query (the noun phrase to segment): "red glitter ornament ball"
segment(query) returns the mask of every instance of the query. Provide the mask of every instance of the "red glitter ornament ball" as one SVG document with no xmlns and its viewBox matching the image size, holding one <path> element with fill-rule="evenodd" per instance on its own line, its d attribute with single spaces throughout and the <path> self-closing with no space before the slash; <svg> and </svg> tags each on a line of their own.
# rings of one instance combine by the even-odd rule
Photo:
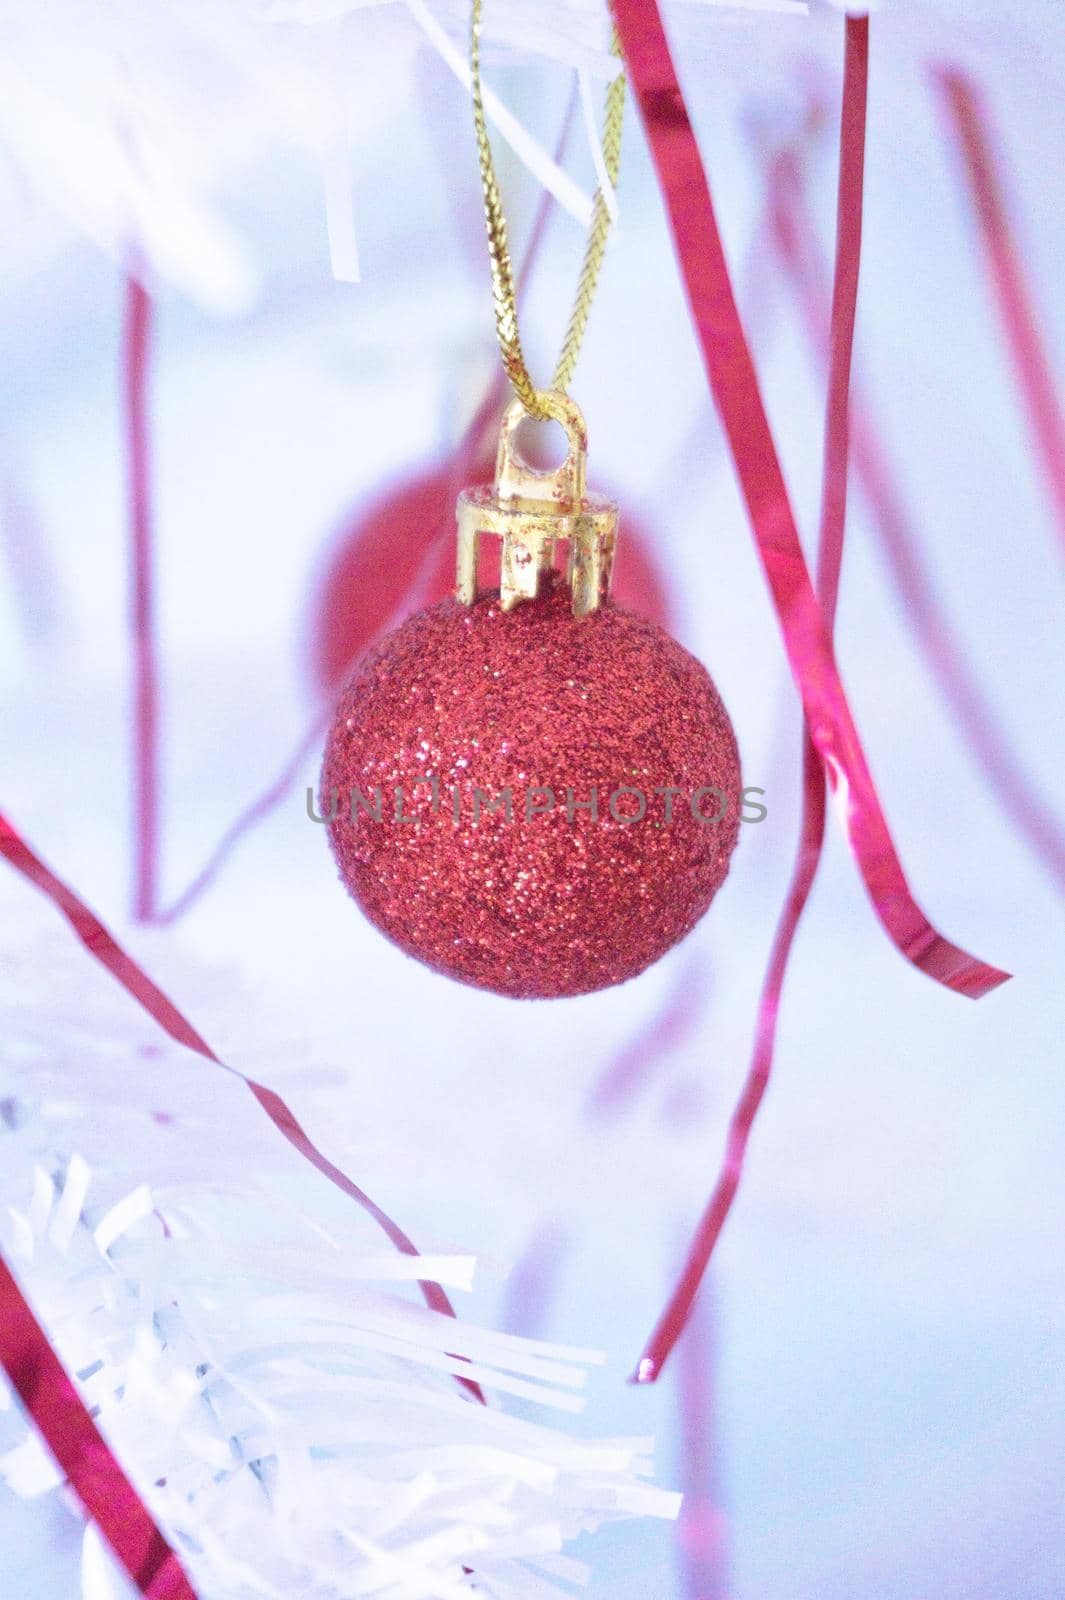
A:
<svg viewBox="0 0 1065 1600">
<path fill-rule="evenodd" d="M 738 833 L 741 799 L 739 758 L 729 718 L 706 669 L 656 624 L 608 601 L 586 617 L 573 617 L 568 586 L 555 579 L 540 597 L 504 614 L 496 592 L 482 593 L 472 607 L 447 598 L 411 617 L 363 658 L 339 703 L 324 757 L 320 805 L 343 881 L 370 920 L 404 951 L 453 978 L 512 997 L 579 996 L 624 981 L 641 972 L 687 934 L 707 909 L 726 875 Z"/>
</svg>

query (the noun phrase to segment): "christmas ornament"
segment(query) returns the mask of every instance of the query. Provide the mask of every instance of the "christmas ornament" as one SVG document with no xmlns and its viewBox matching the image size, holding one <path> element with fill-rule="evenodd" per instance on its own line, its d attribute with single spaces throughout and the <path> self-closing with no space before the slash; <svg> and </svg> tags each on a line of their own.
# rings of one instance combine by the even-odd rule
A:
<svg viewBox="0 0 1065 1600">
<path fill-rule="evenodd" d="M 444 974 L 512 997 L 547 998 L 587 993 L 635 977 L 686 935 L 706 911 L 726 874 L 740 819 L 740 770 L 734 731 L 706 669 L 660 628 L 608 600 L 619 516 L 614 503 L 587 490 L 585 419 L 565 391 L 579 351 L 609 230 L 610 206 L 599 189 L 577 294 L 550 391 L 537 390 L 523 360 L 505 222 L 484 121 L 479 74 L 480 4 L 474 0 L 471 37 L 473 98 L 500 349 L 516 397 L 502 420 L 494 484 L 466 490 L 458 497 L 457 596 L 420 611 L 368 653 L 341 698 L 325 750 L 318 820 L 326 821 L 341 877 L 370 920 L 404 950 Z M 527 416 L 561 423 L 569 442 L 566 458 L 554 472 L 532 468 L 517 448 L 516 431 Z M 617 179 L 625 82 L 621 72 L 608 88 L 604 158 L 609 185 Z M 478 590 L 484 536 L 500 538 L 500 588 Z M 565 578 L 555 567 L 565 548 Z"/>
<path fill-rule="evenodd" d="M 581 493 L 583 424 L 573 403 L 555 395 L 547 401 L 571 428 L 572 452 L 557 474 L 537 474 L 515 456 L 512 434 L 523 408 L 515 401 L 505 418 L 495 487 L 466 491 L 460 499 L 460 594 L 418 612 L 367 654 L 341 699 L 326 748 L 320 804 L 343 880 L 369 918 L 401 948 L 449 976 L 519 998 L 576 995 L 623 981 L 646 968 L 695 926 L 725 877 L 738 830 L 741 779 L 735 740 L 725 709 L 705 669 L 662 629 L 605 598 L 616 512 L 609 502 Z M 502 530 L 502 581 L 500 590 L 476 592 L 475 576 L 482 529 Z M 568 575 L 554 571 L 554 545 L 563 536 L 569 543 Z"/>
</svg>

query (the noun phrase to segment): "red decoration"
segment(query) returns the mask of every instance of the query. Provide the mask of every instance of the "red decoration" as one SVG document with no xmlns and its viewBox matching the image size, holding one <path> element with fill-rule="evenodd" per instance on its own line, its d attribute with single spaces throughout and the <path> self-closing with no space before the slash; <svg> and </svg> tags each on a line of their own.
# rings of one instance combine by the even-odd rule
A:
<svg viewBox="0 0 1065 1600">
<path fill-rule="evenodd" d="M 468 608 L 449 598 L 417 613 L 367 654 L 342 697 L 325 752 L 321 803 L 342 877 L 367 916 L 400 947 L 442 973 L 508 995 L 527 998 L 577 995 L 624 981 L 648 967 L 695 926 L 723 881 L 738 834 L 741 799 L 738 753 L 729 718 L 705 669 L 656 624 L 609 601 L 589 616 L 574 618 L 567 587 L 558 579 L 539 597 L 503 614 L 494 590 Z"/>
<path fill-rule="evenodd" d="M 852 380 L 849 427 L 854 475 L 864 493 L 908 622 L 954 718 L 955 729 L 965 741 L 991 789 L 1030 847 L 1040 856 L 1060 886 L 1065 889 L 1065 832 L 1021 763 L 939 601 L 922 552 L 922 538 L 867 395 Z M 808 334 L 820 358 L 827 364 L 829 349 L 828 276 L 810 210 L 799 150 L 784 146 L 771 160 L 768 177 L 772 237 L 782 264 L 795 289 Z"/>
<path fill-rule="evenodd" d="M 736 303 L 712 199 L 656 0 L 612 0 L 612 8 L 666 207 L 713 398 L 726 435 L 813 742 L 824 765 L 832 793 L 840 797 L 848 841 L 880 921 L 897 948 L 915 967 L 957 993 L 977 999 L 1008 980 L 1008 974 L 974 957 L 938 933 L 914 899 L 895 847 L 841 682 L 826 621 L 811 584 L 783 474 Z"/>
<path fill-rule="evenodd" d="M 731 1118 L 722 1167 L 689 1249 L 681 1276 L 648 1341 L 636 1371 L 637 1382 L 654 1381 L 691 1317 L 695 1299 L 738 1191 L 751 1132 L 770 1079 L 781 999 L 794 941 L 820 864 L 826 821 L 826 779 L 818 752 L 807 728 L 803 738 L 803 802 L 798 849 L 786 900 L 781 912 L 760 997 L 753 1053 L 741 1095 Z M 846 44 L 841 118 L 836 249 L 831 312 L 830 353 L 824 440 L 822 495 L 816 585 L 829 639 L 834 631 L 846 526 L 849 447 L 849 395 L 861 250 L 869 41 L 868 18 L 847 17 L 845 25 Z"/>
<path fill-rule="evenodd" d="M 964 159 L 972 199 L 983 236 L 986 259 L 1016 374 L 1055 509 L 1061 535 L 1065 540 L 1065 422 L 1023 257 L 1011 226 L 1003 176 L 988 111 L 980 90 L 964 72 L 954 67 L 937 67 L 933 72 Z"/>
<path fill-rule="evenodd" d="M 455 589 L 454 523 L 456 495 L 465 482 L 488 481 L 492 475 L 492 458 L 482 455 L 471 470 L 457 476 L 451 463 L 445 463 L 393 484 L 362 509 L 341 535 L 313 607 L 310 628 L 311 666 L 316 683 L 324 690 L 336 689 L 343 682 L 361 651 L 414 595 L 423 605 L 441 599 Z M 622 525 L 613 577 L 613 593 L 619 603 L 668 626 L 669 608 L 664 581 L 650 552 L 651 537 L 627 516 Z M 481 578 L 486 587 L 498 581 L 498 556 L 494 575 L 486 566 Z"/>
<path fill-rule="evenodd" d="M 129 533 L 130 630 L 134 700 L 133 723 L 133 861 L 134 865 L 133 914 L 137 921 L 150 921 L 156 906 L 159 850 L 159 673 L 151 480 L 151 443 L 149 398 L 153 305 L 150 294 L 134 276 L 127 275 L 122 354 L 122 380 L 127 460 Z"/>
<path fill-rule="evenodd" d="M 0 1362 L 70 1486 L 145 1600 L 198 1600 L 181 1563 L 104 1438 L 3 1259 L 0 1256 Z"/>
</svg>

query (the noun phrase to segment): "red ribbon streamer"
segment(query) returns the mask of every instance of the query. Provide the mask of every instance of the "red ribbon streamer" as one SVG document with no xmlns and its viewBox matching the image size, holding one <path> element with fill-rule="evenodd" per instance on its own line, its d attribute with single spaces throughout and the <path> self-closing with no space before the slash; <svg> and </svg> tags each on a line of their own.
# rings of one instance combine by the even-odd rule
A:
<svg viewBox="0 0 1065 1600">
<path fill-rule="evenodd" d="M 1006 204 L 986 114 L 979 91 L 961 70 L 943 67 L 934 74 L 965 161 L 971 193 L 982 231 L 991 276 L 1021 388 L 1041 455 L 1063 540 L 1065 536 L 1065 424 L 1040 334 L 1031 294 L 1026 283 L 1019 253 L 1011 234 Z"/>
<path fill-rule="evenodd" d="M 691 960 L 682 968 L 671 991 L 660 1008 L 639 1031 L 627 1040 L 592 1086 L 585 1107 L 586 1115 L 602 1118 L 617 1114 L 636 1097 L 667 1054 L 677 1049 L 695 1030 L 709 990 L 698 960 Z"/>
<path fill-rule="evenodd" d="M 277 1093 L 223 1062 L 186 1018 L 133 959 L 121 947 L 92 911 L 38 858 L 7 818 L 0 812 L 0 853 L 55 904 L 89 952 L 106 967 L 125 989 L 172 1038 L 243 1081 L 276 1128 L 297 1151 L 340 1190 L 364 1209 L 400 1253 L 416 1257 L 420 1252 L 400 1227 L 363 1191 L 314 1144 L 284 1100 Z M 454 1318 L 455 1312 L 445 1291 L 437 1283 L 419 1280 L 419 1286 L 428 1308 Z M 484 1400 L 479 1386 L 462 1377 L 458 1381 L 479 1400 Z"/>
<path fill-rule="evenodd" d="M 864 490 L 908 619 L 960 730 L 999 801 L 1059 884 L 1065 889 L 1065 834 L 1024 773 L 940 607 L 922 558 L 920 542 L 866 401 L 851 388 L 851 452 L 856 478 Z M 801 164 L 795 151 L 784 150 L 772 161 L 769 178 L 773 237 L 784 266 L 795 287 L 811 341 L 827 360 L 829 347 L 826 276 L 804 195 Z"/>
<path fill-rule="evenodd" d="M 914 901 L 899 861 L 838 673 L 831 641 L 806 568 L 792 510 L 736 305 L 707 182 L 655 0 L 614 0 L 614 13 L 661 186 L 713 396 L 726 433 L 781 627 L 792 672 L 801 693 L 808 728 L 834 788 L 846 796 L 846 834 L 878 916 L 891 940 L 914 966 L 960 994 L 976 999 L 1005 981 L 1009 975 L 975 958 L 940 935 Z"/>
<path fill-rule="evenodd" d="M 149 921 L 155 907 L 158 854 L 158 671 L 156 658 L 149 449 L 148 389 L 152 304 L 148 291 L 131 275 L 126 278 L 126 303 L 123 336 L 122 377 L 127 458 L 130 557 L 130 622 L 133 665 L 134 802 L 133 806 L 134 918 Z"/>
<path fill-rule="evenodd" d="M 634 1375 L 637 1382 L 654 1382 L 689 1319 L 696 1295 L 738 1190 L 749 1137 L 770 1078 L 781 995 L 792 947 L 819 865 L 824 837 L 826 809 L 825 773 L 808 729 L 803 737 L 803 803 L 798 852 L 788 893 L 781 913 L 760 998 L 754 1048 L 743 1090 L 730 1124 L 722 1168 L 691 1245 L 677 1285 L 644 1350 Z M 819 597 L 829 638 L 834 627 L 846 521 L 849 445 L 849 393 L 860 262 L 868 69 L 868 18 L 847 18 L 840 140 L 836 251 L 831 320 L 830 362 L 824 438 L 822 495 L 817 575 Z"/>
<path fill-rule="evenodd" d="M 0 1359 L 24 1405 L 89 1516 L 94 1521 L 139 1591 L 149 1600 L 196 1600 L 196 1595 L 178 1557 L 155 1522 L 92 1419 L 5 1262 L 0 1257 Z"/>
</svg>

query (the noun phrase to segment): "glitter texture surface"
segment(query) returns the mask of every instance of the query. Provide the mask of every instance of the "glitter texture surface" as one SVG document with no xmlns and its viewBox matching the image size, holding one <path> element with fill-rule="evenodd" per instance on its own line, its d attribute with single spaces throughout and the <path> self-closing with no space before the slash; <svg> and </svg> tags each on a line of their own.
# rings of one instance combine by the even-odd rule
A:
<svg viewBox="0 0 1065 1600">
<path fill-rule="evenodd" d="M 523 998 L 573 996 L 617 984 L 641 972 L 684 936 L 704 914 L 726 875 L 739 828 L 741 781 L 736 741 L 726 712 L 706 669 L 658 626 L 609 602 L 590 616 L 574 619 L 566 586 L 556 581 L 541 598 L 504 615 L 492 591 L 469 608 L 447 598 L 411 617 L 364 658 L 340 700 L 325 752 L 320 801 L 329 831 L 342 879 L 369 919 L 403 950 L 453 979 Z M 597 816 L 587 807 L 597 790 Z"/>
</svg>

